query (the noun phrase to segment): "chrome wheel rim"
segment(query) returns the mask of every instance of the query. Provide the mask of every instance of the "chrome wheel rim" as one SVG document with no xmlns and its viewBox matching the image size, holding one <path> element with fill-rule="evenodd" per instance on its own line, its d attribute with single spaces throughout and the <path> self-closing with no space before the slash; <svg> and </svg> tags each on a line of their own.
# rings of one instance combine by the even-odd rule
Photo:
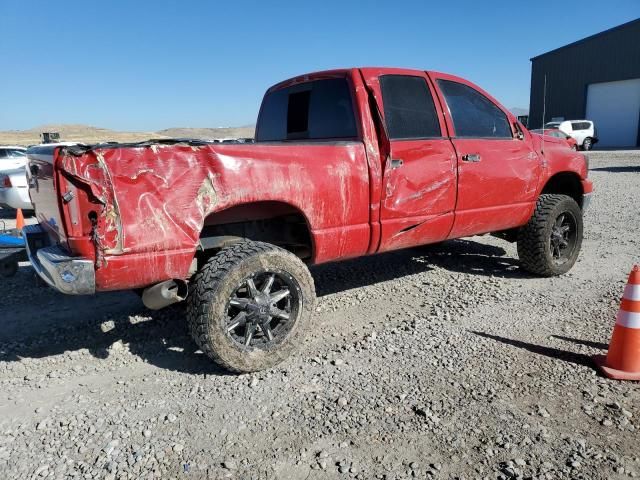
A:
<svg viewBox="0 0 640 480">
<path fill-rule="evenodd" d="M 225 326 L 227 333 L 235 344 L 243 348 L 258 348 L 267 349 L 279 342 L 288 334 L 299 314 L 301 306 L 301 299 L 300 288 L 294 278 L 285 272 L 262 271 L 247 277 L 239 284 L 232 294 L 227 305 Z"/>
<path fill-rule="evenodd" d="M 550 251 L 553 262 L 557 265 L 561 265 L 567 262 L 573 254 L 577 241 L 577 222 L 573 214 L 567 211 L 560 214 L 556 219 L 551 229 L 549 243 Z"/>
</svg>

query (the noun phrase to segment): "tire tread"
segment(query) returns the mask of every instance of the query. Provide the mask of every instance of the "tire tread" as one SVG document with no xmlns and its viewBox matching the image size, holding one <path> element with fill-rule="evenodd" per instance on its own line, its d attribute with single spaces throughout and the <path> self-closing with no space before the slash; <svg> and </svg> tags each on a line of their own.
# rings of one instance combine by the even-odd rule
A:
<svg viewBox="0 0 640 480">
<path fill-rule="evenodd" d="M 187 320 L 190 334 L 202 352 L 223 368 L 236 373 L 243 373 L 247 371 L 226 362 L 217 352 L 212 343 L 209 335 L 208 320 L 209 305 L 213 302 L 224 300 L 217 297 L 217 288 L 234 266 L 251 257 L 264 253 L 278 252 L 282 255 L 292 257 L 293 261 L 300 262 L 298 258 L 290 252 L 274 245 L 262 242 L 250 241 L 243 241 L 224 248 L 214 256 L 209 259 L 198 271 L 193 279 L 193 286 L 187 310 Z M 316 292 L 312 277 L 308 274 L 308 278 L 295 278 L 299 283 L 306 283 L 307 291 Z"/>
<path fill-rule="evenodd" d="M 517 247 L 518 255 L 522 265 L 527 271 L 538 275 L 547 277 L 557 275 L 558 273 L 547 260 L 545 249 L 547 239 L 545 235 L 545 231 L 548 222 L 554 210 L 559 204 L 568 200 L 575 203 L 571 197 L 561 194 L 541 194 L 538 200 L 534 211 L 529 221 L 525 226 L 521 228 L 518 234 Z"/>
</svg>

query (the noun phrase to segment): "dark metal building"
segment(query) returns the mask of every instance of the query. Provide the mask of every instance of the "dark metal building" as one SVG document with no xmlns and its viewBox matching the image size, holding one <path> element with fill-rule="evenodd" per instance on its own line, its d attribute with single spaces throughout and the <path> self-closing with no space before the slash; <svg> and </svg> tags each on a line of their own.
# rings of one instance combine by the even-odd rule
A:
<svg viewBox="0 0 640 480">
<path fill-rule="evenodd" d="M 544 121 L 584 119 L 595 121 L 601 146 L 640 146 L 640 18 L 532 58 L 530 103 L 528 124 L 530 128 L 540 128 L 543 122 L 544 88 L 546 75 L 546 109 Z"/>
</svg>

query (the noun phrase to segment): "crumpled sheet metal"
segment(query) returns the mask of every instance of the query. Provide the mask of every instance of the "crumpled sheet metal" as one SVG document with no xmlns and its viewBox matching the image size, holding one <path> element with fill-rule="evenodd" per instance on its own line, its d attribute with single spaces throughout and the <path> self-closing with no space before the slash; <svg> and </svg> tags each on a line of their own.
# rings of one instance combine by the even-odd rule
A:
<svg viewBox="0 0 640 480">
<path fill-rule="evenodd" d="M 299 146 L 242 144 L 193 146 L 185 144 L 95 148 L 80 154 L 62 151 L 60 160 L 63 172 L 88 185 L 94 197 L 102 205 L 98 215 L 96 244 L 106 263 L 98 268 L 109 268 L 109 262 L 122 263 L 117 257 L 130 255 L 154 270 L 159 270 L 152 257 L 170 257 L 172 251 L 179 260 L 178 267 L 168 260 L 170 272 L 157 271 L 152 277 L 162 278 L 168 273 L 186 275 L 207 217 L 230 207 L 254 202 L 273 201 L 285 203 L 299 210 L 304 216 L 310 228 L 314 245 L 314 263 L 365 254 L 369 243 L 369 180 L 364 145 L 355 141 L 344 145 L 320 144 Z"/>
</svg>

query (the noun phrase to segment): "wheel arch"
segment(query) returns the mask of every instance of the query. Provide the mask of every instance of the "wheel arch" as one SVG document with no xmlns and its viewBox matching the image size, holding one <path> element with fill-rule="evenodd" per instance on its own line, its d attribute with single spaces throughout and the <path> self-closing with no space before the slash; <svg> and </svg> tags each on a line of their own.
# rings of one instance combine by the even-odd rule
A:
<svg viewBox="0 0 640 480">
<path fill-rule="evenodd" d="M 548 179 L 540 193 L 541 194 L 562 194 L 567 195 L 574 199 L 581 209 L 583 205 L 584 192 L 581 180 L 577 173 L 569 171 L 564 171 L 556 173 Z"/>
<path fill-rule="evenodd" d="M 305 261 L 311 261 L 315 255 L 315 237 L 308 216 L 300 208 L 287 202 L 271 201 L 257 201 L 239 204 L 214 212 L 205 217 L 199 240 L 198 251 L 213 253 L 226 246 L 244 240 L 259 241 L 276 245 L 292 252 Z"/>
</svg>

